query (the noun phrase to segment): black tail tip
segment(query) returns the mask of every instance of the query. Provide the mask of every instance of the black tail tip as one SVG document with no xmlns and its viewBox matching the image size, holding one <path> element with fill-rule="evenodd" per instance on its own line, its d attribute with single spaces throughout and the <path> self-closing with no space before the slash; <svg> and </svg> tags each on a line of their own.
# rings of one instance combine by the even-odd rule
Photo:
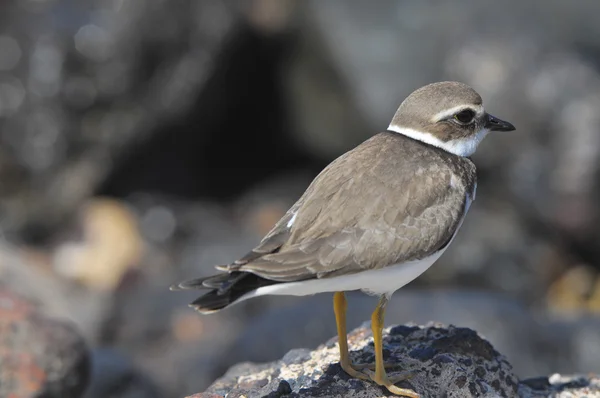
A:
<svg viewBox="0 0 600 398">
<path fill-rule="evenodd" d="M 208 291 L 190 304 L 190 307 L 203 314 L 213 313 L 229 306 L 240 300 L 247 294 L 263 286 L 268 286 L 278 282 L 263 278 L 251 273 L 236 271 L 237 272 L 224 273 L 182 282 L 171 286 L 170 290 L 206 289 Z"/>
<path fill-rule="evenodd" d="M 217 312 L 221 310 L 219 309 L 212 309 L 204 307 L 200 305 L 196 305 L 192 303 L 193 304 L 189 304 L 189 307 L 201 314 L 204 315 L 212 314 Z"/>
<path fill-rule="evenodd" d="M 229 294 L 219 294 L 218 289 L 214 289 L 203 295 L 190 304 L 189 306 L 199 312 L 203 314 L 208 314 L 216 312 L 224 308 L 233 303 L 236 300 Z"/>
</svg>

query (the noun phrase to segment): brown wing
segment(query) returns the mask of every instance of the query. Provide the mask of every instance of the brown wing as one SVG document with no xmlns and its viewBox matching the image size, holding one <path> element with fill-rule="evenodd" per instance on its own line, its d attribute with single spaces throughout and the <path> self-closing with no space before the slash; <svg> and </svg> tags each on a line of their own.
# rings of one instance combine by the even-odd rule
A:
<svg viewBox="0 0 600 398">
<path fill-rule="evenodd" d="M 464 211 L 466 192 L 471 193 L 475 176 L 474 166 L 469 160 L 432 149 L 423 152 L 421 144 L 390 133 L 381 133 L 339 158 L 322 171 L 299 200 L 253 251 L 226 269 L 252 272 L 262 277 L 278 281 L 292 281 L 313 278 L 321 278 L 379 268 L 428 256 L 443 247 L 455 233 Z M 357 171 L 356 164 L 363 165 Z"/>
<path fill-rule="evenodd" d="M 235 262 L 232 266 L 228 266 L 227 268 L 242 265 L 260 258 L 265 255 L 278 251 L 290 237 L 291 231 L 291 227 L 287 225 L 292 219 L 298 208 L 301 201 L 299 199 L 286 213 L 277 223 L 271 231 L 263 238 L 258 246 L 239 260 Z"/>
</svg>

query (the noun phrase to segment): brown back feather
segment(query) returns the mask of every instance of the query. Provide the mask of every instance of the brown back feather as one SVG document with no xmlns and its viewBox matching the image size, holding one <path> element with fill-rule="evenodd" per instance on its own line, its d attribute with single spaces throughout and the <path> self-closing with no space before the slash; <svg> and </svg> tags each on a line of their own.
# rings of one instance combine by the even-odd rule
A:
<svg viewBox="0 0 600 398">
<path fill-rule="evenodd" d="M 247 271 L 275 281 L 293 281 L 314 278 L 321 278 L 379 268 L 425 257 L 441 249 L 454 235 L 465 210 L 465 196 L 473 192 L 476 180 L 475 165 L 468 159 L 454 155 L 395 133 L 386 132 L 378 134 L 334 161 L 318 175 L 301 198 L 253 251 L 228 269 Z M 286 226 L 296 212 L 296 217 L 291 228 Z"/>
</svg>

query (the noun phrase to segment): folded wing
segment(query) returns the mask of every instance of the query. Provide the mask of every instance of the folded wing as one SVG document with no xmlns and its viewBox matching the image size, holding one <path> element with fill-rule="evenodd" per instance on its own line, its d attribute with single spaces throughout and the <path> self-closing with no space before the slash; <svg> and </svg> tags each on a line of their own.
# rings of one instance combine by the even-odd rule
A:
<svg viewBox="0 0 600 398">
<path fill-rule="evenodd" d="M 374 269 L 426 257 L 443 248 L 451 239 L 456 231 L 465 210 L 465 198 L 471 191 L 474 181 L 466 183 L 456 176 L 457 167 L 473 167 L 469 172 L 474 177 L 474 166 L 466 159 L 458 166 L 452 162 L 461 162 L 455 158 L 445 162 L 443 153 L 430 151 L 426 157 L 419 153 L 414 154 L 396 145 L 386 145 L 381 140 L 397 139 L 386 135 L 382 137 L 375 136 L 361 145 L 361 150 L 350 151 L 329 165 L 313 182 L 305 193 L 252 252 L 233 264 L 219 268 L 230 272 L 245 271 L 273 281 L 286 282 L 317 278 L 324 278 Z M 365 164 L 364 169 L 356 169 L 355 164 Z"/>
</svg>

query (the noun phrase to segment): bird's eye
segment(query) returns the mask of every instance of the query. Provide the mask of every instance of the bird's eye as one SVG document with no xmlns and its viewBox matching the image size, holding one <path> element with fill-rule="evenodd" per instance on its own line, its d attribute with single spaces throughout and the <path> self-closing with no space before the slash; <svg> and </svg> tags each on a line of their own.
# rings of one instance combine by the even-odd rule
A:
<svg viewBox="0 0 600 398">
<path fill-rule="evenodd" d="M 455 119 L 462 124 L 468 124 L 472 122 L 476 113 L 472 110 L 470 109 L 466 109 L 454 115 Z"/>
</svg>

